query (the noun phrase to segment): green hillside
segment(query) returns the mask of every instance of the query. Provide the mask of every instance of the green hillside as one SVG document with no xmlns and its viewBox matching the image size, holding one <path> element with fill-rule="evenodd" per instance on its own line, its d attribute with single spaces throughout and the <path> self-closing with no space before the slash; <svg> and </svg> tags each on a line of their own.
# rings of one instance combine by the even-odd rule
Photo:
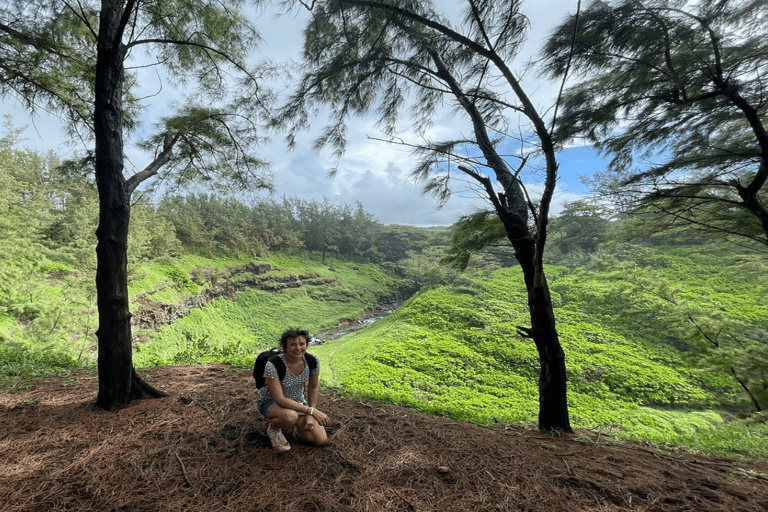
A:
<svg viewBox="0 0 768 512">
<path fill-rule="evenodd" d="M 252 287 L 253 283 L 237 293 L 236 300 L 225 298 L 216 299 L 205 307 L 191 310 L 189 314 L 155 332 L 146 332 L 147 341 L 138 345 L 133 364 L 139 367 L 218 361 L 246 367 L 252 365 L 255 354 L 265 349 L 275 347 L 281 333 L 289 326 L 301 326 L 314 332 L 336 326 L 343 320 L 363 317 L 366 311 L 387 300 L 392 293 L 396 280 L 385 273 L 376 265 L 330 260 L 324 264 L 308 259 L 302 260 L 276 256 L 257 261 L 261 265 L 268 265 L 273 269 L 259 275 L 258 287 Z M 237 272 L 232 280 L 241 282 L 255 278 L 251 272 Z M 221 265 L 222 260 L 210 260 L 211 264 Z M 194 262 L 199 265 L 203 260 L 197 258 Z M 199 267 L 190 267 L 188 271 L 193 272 Z"/>
<path fill-rule="evenodd" d="M 550 266 L 549 279 L 556 296 L 558 327 L 568 362 L 570 414 L 575 428 L 589 428 L 661 443 L 680 443 L 700 447 L 706 438 L 722 435 L 738 443 L 729 453 L 768 455 L 765 442 L 766 424 L 754 418 L 746 424 L 724 410 L 749 410 L 750 402 L 728 369 L 733 365 L 741 369 L 751 357 L 766 363 L 765 328 L 768 323 L 768 285 L 760 272 L 764 265 L 751 258 L 735 256 L 723 266 L 723 255 L 706 248 L 706 254 L 695 250 L 643 249 L 624 255 L 624 260 L 607 259 L 573 270 Z M 424 290 L 405 303 L 395 314 L 360 332 L 314 350 L 329 367 L 321 378 L 326 385 L 338 386 L 345 392 L 482 424 L 536 421 L 538 404 L 536 348 L 516 335 L 516 326 L 528 323 L 522 282 L 515 268 L 465 275 L 452 284 Z M 697 337 L 707 334 L 723 337 L 719 351 L 705 345 Z M 761 402 L 765 404 L 765 390 L 760 382 L 751 383 Z M 663 290 L 675 289 L 674 301 L 664 300 Z M 730 347 L 725 335 L 742 337 Z M 654 258 L 652 263 L 634 261 L 630 257 Z M 698 317 L 698 325 L 684 319 Z"/>
</svg>

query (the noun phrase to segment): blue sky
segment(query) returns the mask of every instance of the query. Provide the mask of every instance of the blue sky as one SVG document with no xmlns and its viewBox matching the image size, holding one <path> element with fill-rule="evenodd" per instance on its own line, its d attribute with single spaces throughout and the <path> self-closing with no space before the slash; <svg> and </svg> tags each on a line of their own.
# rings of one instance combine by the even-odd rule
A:
<svg viewBox="0 0 768 512">
<path fill-rule="evenodd" d="M 558 158 L 560 163 L 559 174 L 561 182 L 561 187 L 567 192 L 580 195 L 589 194 L 591 190 L 579 179 L 583 176 L 591 176 L 596 171 L 601 171 L 605 169 L 610 160 L 610 157 L 601 157 L 594 148 L 584 146 L 574 146 L 565 149 L 559 153 Z"/>
<path fill-rule="evenodd" d="M 487 207 L 485 201 L 471 192 L 457 188 L 451 200 L 439 211 L 436 199 L 421 194 L 421 187 L 410 180 L 409 175 L 414 163 L 410 154 L 400 148 L 371 140 L 381 136 L 371 119 L 356 120 L 351 127 L 347 154 L 337 163 L 329 153 L 316 153 L 307 149 L 316 133 L 310 132 L 303 136 L 296 151 L 288 152 L 280 138 L 262 149 L 262 157 L 270 161 L 275 182 L 277 197 L 285 196 L 321 200 L 327 197 L 331 202 L 352 204 L 358 201 L 381 222 L 389 224 L 448 225 L 475 209 Z M 275 61 L 297 59 L 301 40 L 301 33 L 306 15 L 302 13 L 277 18 L 270 12 L 261 12 L 253 18 L 265 40 L 258 53 Z M 588 192 L 578 178 L 604 168 L 605 164 L 592 149 L 585 147 L 571 147 L 560 154 L 560 177 L 552 211 L 556 214 L 564 203 L 578 199 Z M 44 151 L 53 150 L 66 158 L 74 149 L 63 145 L 62 126 L 58 120 L 49 116 L 31 117 L 12 99 L 0 103 L 3 112 L 11 115 L 16 128 L 27 127 L 24 133 L 27 147 Z M 522 10 L 531 21 L 528 43 L 516 61 L 523 64 L 536 56 L 541 43 L 551 28 L 576 8 L 576 0 L 541 0 L 537 2 L 524 2 Z M 151 94 L 161 91 L 150 99 L 145 111 L 146 121 L 150 125 L 154 116 L 163 113 L 176 92 L 165 84 L 161 87 L 147 78 L 146 91 Z M 536 81 L 534 72 L 528 72 L 522 80 L 524 88 L 531 93 L 537 105 L 550 105 L 557 90 L 557 85 Z M 450 125 L 468 133 L 470 126 L 464 118 L 454 117 L 436 123 L 435 139 L 440 139 L 441 130 Z M 138 168 L 143 167 L 146 157 L 127 147 L 126 152 L 131 163 Z M 438 4 L 451 14 L 462 1 L 439 0 Z M 523 178 L 534 195 L 538 184 L 535 177 Z M 327 172 L 338 163 L 338 172 L 335 179 L 327 178 Z M 443 130 L 442 136 L 451 136 Z"/>
</svg>

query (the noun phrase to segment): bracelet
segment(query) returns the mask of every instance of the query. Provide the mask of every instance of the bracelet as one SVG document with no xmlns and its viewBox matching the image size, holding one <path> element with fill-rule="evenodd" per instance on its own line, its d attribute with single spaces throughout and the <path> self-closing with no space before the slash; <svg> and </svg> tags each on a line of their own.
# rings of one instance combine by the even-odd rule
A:
<svg viewBox="0 0 768 512">
<path fill-rule="evenodd" d="M 314 407 L 310 407 L 309 414 L 309 415 L 313 415 L 314 411 Z"/>
</svg>

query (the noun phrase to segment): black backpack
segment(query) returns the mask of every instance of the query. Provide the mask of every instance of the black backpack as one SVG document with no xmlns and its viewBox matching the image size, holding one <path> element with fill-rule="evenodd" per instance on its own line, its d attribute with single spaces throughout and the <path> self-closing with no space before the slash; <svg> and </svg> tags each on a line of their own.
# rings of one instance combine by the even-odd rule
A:
<svg viewBox="0 0 768 512">
<path fill-rule="evenodd" d="M 255 382 L 258 389 L 262 388 L 265 384 L 264 370 L 267 362 L 272 362 L 276 369 L 278 374 L 279 380 L 283 381 L 286 371 L 286 367 L 281 357 L 279 357 L 283 350 L 279 348 L 275 348 L 270 350 L 262 352 L 256 358 L 253 371 Z M 310 372 L 314 370 L 317 366 L 317 359 L 313 354 L 305 353 Z"/>
</svg>

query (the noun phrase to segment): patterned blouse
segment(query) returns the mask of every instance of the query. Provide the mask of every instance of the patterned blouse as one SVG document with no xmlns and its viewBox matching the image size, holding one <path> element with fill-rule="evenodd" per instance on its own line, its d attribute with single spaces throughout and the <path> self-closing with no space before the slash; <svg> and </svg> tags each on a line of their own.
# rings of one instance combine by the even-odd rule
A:
<svg viewBox="0 0 768 512">
<path fill-rule="evenodd" d="M 285 377 L 281 382 L 284 395 L 288 398 L 296 401 L 304 405 L 307 405 L 305 394 L 306 386 L 308 385 L 310 374 L 309 366 L 306 360 L 306 355 L 304 358 L 304 371 L 298 376 L 294 376 L 288 369 L 286 358 L 284 352 L 278 355 L 285 362 L 286 370 Z M 279 379 L 277 370 L 272 362 L 267 362 L 264 372 L 264 377 Z M 273 399 L 266 384 L 257 393 L 258 404 L 267 399 Z M 310 372 L 319 374 L 320 368 L 320 363 L 317 357 L 317 366 Z"/>
</svg>

